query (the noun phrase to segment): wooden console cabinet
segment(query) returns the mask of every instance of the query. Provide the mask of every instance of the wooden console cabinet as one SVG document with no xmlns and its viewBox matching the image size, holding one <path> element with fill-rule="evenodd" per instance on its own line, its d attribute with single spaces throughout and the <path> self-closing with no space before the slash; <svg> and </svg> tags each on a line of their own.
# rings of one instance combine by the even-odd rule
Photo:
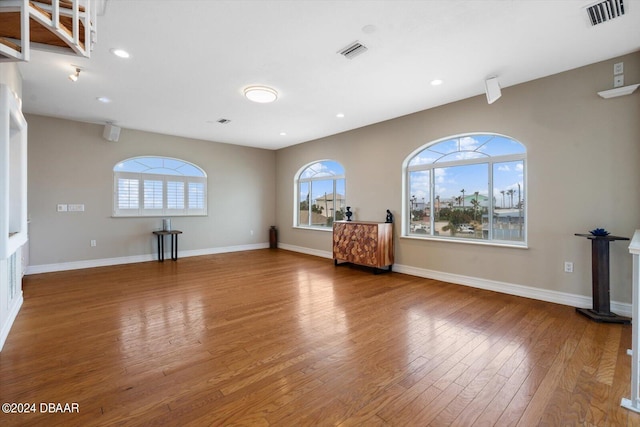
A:
<svg viewBox="0 0 640 427">
<path fill-rule="evenodd" d="M 340 261 L 381 269 L 388 266 L 388 271 L 391 271 L 394 262 L 393 239 L 393 224 L 362 221 L 336 221 L 333 225 L 333 257 L 335 265 Z"/>
</svg>

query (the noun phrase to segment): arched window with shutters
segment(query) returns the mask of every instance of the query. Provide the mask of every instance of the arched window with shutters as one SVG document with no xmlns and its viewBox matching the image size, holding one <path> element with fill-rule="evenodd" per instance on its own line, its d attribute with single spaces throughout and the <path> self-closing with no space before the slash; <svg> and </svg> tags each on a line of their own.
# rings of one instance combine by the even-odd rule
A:
<svg viewBox="0 0 640 427">
<path fill-rule="evenodd" d="M 152 156 L 130 158 L 122 161 L 113 167 L 114 183 L 113 216 L 200 216 L 207 215 L 207 176 L 203 169 L 196 165 L 186 161 L 172 158 Z"/>
</svg>

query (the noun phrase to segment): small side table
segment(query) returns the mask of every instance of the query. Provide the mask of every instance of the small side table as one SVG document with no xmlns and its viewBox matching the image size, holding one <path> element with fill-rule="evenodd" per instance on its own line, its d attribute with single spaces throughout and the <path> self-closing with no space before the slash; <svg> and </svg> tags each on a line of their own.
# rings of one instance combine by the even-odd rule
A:
<svg viewBox="0 0 640 427">
<path fill-rule="evenodd" d="M 592 287 L 593 309 L 576 308 L 577 312 L 597 322 L 629 324 L 631 320 L 629 317 L 620 316 L 610 311 L 609 256 L 609 242 L 619 240 L 629 240 L 629 238 L 609 235 L 605 236 L 597 236 L 590 234 L 583 234 L 575 233 L 576 236 L 585 237 L 592 241 Z"/>
<path fill-rule="evenodd" d="M 163 230 L 159 231 L 153 231 L 153 234 L 157 236 L 158 254 L 159 262 L 164 262 L 164 237 L 170 234 L 171 238 L 171 259 L 175 261 L 178 259 L 178 235 L 183 233 L 182 231 L 176 230 L 168 230 L 166 231 Z"/>
</svg>

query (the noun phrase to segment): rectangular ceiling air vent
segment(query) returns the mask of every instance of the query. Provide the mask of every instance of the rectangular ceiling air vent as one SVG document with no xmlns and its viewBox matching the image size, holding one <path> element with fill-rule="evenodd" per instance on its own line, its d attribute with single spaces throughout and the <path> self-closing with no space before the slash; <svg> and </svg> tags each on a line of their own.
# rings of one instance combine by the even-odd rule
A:
<svg viewBox="0 0 640 427">
<path fill-rule="evenodd" d="M 625 10 L 623 0 L 606 0 L 586 8 L 590 24 L 593 26 L 603 23 L 607 21 L 621 16 L 625 14 Z"/>
<path fill-rule="evenodd" d="M 357 56 L 367 51 L 369 49 L 359 42 L 356 41 L 337 52 L 348 59 L 352 59 Z"/>
</svg>

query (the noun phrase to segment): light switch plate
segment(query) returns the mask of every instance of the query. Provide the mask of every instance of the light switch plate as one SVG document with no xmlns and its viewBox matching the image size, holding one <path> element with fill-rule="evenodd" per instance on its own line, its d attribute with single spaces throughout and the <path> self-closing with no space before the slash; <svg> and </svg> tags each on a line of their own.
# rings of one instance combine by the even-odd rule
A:
<svg viewBox="0 0 640 427">
<path fill-rule="evenodd" d="M 618 75 L 623 73 L 624 71 L 623 67 L 624 63 L 623 62 L 619 62 L 614 64 L 614 75 Z"/>
<path fill-rule="evenodd" d="M 618 76 L 614 76 L 614 88 L 616 88 L 624 86 L 624 75 L 616 75 Z"/>
</svg>

